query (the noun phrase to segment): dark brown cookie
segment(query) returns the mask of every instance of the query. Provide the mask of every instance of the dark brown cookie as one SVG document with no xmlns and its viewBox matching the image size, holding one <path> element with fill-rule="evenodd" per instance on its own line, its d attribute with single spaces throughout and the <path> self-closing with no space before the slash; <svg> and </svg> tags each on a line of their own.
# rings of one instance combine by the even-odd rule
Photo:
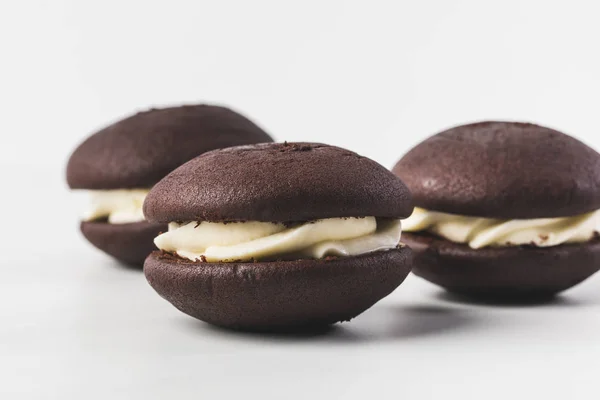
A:
<svg viewBox="0 0 600 400">
<path fill-rule="evenodd" d="M 576 285 L 600 270 L 600 239 L 595 239 L 588 243 L 563 245 L 544 248 L 526 246 L 494 248 L 487 248 L 475 250 L 463 244 L 458 244 L 427 234 L 403 233 L 403 241 L 414 251 L 414 273 L 453 292 L 480 297 L 513 300 L 519 299 L 540 298 L 554 295 Z"/>
<path fill-rule="evenodd" d="M 67 168 L 67 180 L 70 187 L 77 189 L 98 189 L 149 188 L 174 169 L 191 159 L 207 151 L 224 147 L 273 141 L 271 137 L 247 118 L 227 108 L 208 105 L 191 105 L 160 109 L 153 109 L 130 116 L 103 129 L 91 136 L 76 149 L 69 160 Z"/>
<path fill-rule="evenodd" d="M 92 135 L 77 148 L 69 159 L 67 170 L 67 182 L 71 188 L 97 190 L 149 188 L 177 167 L 204 152 L 224 147 L 272 141 L 271 137 L 245 117 L 227 108 L 207 105 L 192 105 L 160 109 L 154 109 L 136 114 L 113 124 Z M 155 249 L 153 240 L 161 230 L 167 231 L 166 225 L 143 222 L 132 224 L 113 224 L 98 221 L 81 224 L 81 229 L 86 238 L 97 247 L 116 258 L 127 263 L 142 266 L 146 256 Z"/>
<path fill-rule="evenodd" d="M 314 143 L 269 143 L 265 144 L 234 147 L 205 153 L 175 170 L 153 188 L 144 204 L 144 212 L 148 220 L 156 222 L 183 221 L 219 221 L 242 220 L 267 221 L 307 221 L 324 218 L 370 216 L 389 218 L 400 218 L 409 216 L 412 211 L 410 194 L 403 182 L 374 161 L 342 148 Z"/>
<path fill-rule="evenodd" d="M 571 216 L 600 209 L 600 155 L 594 150 L 577 140 L 558 131 L 532 124 L 505 122 L 483 122 L 455 127 L 433 136 L 413 148 L 394 166 L 393 172 L 403 180 L 412 192 L 415 206 L 437 211 L 473 216 L 512 219 L 527 219 Z"/>
<path fill-rule="evenodd" d="M 156 250 L 153 240 L 161 232 L 166 232 L 168 228 L 166 224 L 149 223 L 142 220 L 142 222 L 123 224 L 111 224 L 104 222 L 81 222 L 81 230 L 86 239 L 99 249 L 117 259 L 129 264 L 140 267 L 143 265 L 145 259 L 152 251 Z"/>
<path fill-rule="evenodd" d="M 248 263 L 196 263 L 154 251 L 145 261 L 144 272 L 151 286 L 163 297 L 184 313 L 215 325 L 230 328 L 258 331 L 281 330 L 324 325 L 352 319 L 386 296 L 402 283 L 410 271 L 411 251 L 407 247 L 392 250 L 367 254 L 361 256 L 320 260 L 306 260 Z"/>
<path fill-rule="evenodd" d="M 304 222 L 322 218 L 371 216 L 394 218 L 407 217 L 412 211 L 409 192 L 400 180 L 376 162 L 340 148 L 316 143 L 285 143 L 242 146 L 205 153 L 172 172 L 151 190 L 144 204 L 145 215 L 152 222 L 183 221 L 263 221 Z M 411 268 L 411 253 L 408 247 L 350 257 L 233 263 L 192 262 L 166 253 L 154 252 L 145 262 L 144 270 L 148 280 L 156 291 L 183 312 L 210 323 L 230 328 L 249 330 L 277 330 L 330 324 L 351 319 L 394 290 L 405 278 Z"/>
</svg>

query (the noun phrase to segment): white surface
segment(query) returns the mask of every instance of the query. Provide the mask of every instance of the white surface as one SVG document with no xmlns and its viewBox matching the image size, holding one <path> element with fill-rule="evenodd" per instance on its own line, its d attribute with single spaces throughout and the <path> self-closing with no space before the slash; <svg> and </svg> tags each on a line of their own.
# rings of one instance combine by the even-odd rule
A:
<svg viewBox="0 0 600 400">
<path fill-rule="evenodd" d="M 344 146 L 391 166 L 402 153 L 426 136 L 451 125 L 479 119 L 498 118 L 530 120 L 561 129 L 600 149 L 600 119 L 597 112 L 600 83 L 598 3 L 593 1 L 462 1 L 334 2 L 218 1 L 22 1 L 0 2 L 0 133 L 0 169 L 3 227 L 0 290 L 0 399 L 144 399 L 291 398 L 522 399 L 598 399 L 600 358 L 600 276 L 568 292 L 556 304 L 534 307 L 495 307 L 451 302 L 432 286 L 413 277 L 369 312 L 325 336 L 296 338 L 234 334 L 215 330 L 176 311 L 151 290 L 140 273 L 123 269 L 85 243 L 77 231 L 78 198 L 65 190 L 63 167 L 70 150 L 91 131 L 140 107 L 196 101 L 224 102 L 249 115 L 280 140 L 316 140 Z"/>
</svg>

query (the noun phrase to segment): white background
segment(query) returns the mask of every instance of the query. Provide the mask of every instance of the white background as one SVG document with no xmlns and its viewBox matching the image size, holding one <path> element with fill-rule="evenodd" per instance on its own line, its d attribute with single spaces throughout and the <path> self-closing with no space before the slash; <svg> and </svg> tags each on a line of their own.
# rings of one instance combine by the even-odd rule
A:
<svg viewBox="0 0 600 400">
<path fill-rule="evenodd" d="M 124 269 L 85 243 L 77 231 L 78 202 L 64 184 L 64 165 L 71 150 L 91 132 L 138 109 L 185 102 L 225 103 L 254 119 L 277 139 L 319 141 L 351 148 L 390 167 L 409 148 L 427 136 L 452 125 L 480 119 L 507 119 L 537 122 L 560 129 L 600 149 L 599 95 L 600 91 L 600 30 L 598 1 L 170 1 L 49 1 L 1 0 L 0 7 L 0 198 L 3 221 L 0 291 L 0 399 L 161 399 L 272 398 L 539 399 L 597 399 L 600 391 L 600 276 L 590 280 L 548 305 L 520 307 L 474 305 L 455 302 L 433 286 L 411 277 L 391 296 L 360 317 L 324 336 L 306 337 L 243 335 L 215 330 L 176 311 L 151 290 L 139 272 Z"/>
</svg>

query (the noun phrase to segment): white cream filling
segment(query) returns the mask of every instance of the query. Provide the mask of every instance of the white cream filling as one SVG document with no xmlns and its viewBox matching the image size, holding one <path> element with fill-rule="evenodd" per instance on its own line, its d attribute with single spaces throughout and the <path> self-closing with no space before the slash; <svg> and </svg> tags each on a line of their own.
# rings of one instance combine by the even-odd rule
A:
<svg viewBox="0 0 600 400">
<path fill-rule="evenodd" d="M 382 250 L 395 248 L 400 243 L 401 231 L 401 220 L 377 221 L 375 217 L 363 218 L 337 218 L 323 219 L 288 228 L 284 224 L 251 221 L 247 222 L 218 223 L 212 222 L 191 222 L 183 224 L 169 223 L 169 231 L 158 236 L 154 242 L 159 249 L 176 253 L 180 256 L 194 261 L 203 259 L 209 262 L 225 262 L 273 259 L 322 258 L 328 256 L 352 256 Z"/>
<path fill-rule="evenodd" d="M 145 198 L 149 191 L 148 189 L 120 189 L 116 190 L 101 190 L 89 192 L 89 202 L 88 207 L 83 216 L 83 221 L 91 221 L 99 219 L 108 218 L 108 222 L 112 224 L 121 224 L 139 222 L 145 220 L 143 213 L 143 203 Z"/>
<path fill-rule="evenodd" d="M 467 244 L 474 249 L 478 249 L 489 246 L 507 246 L 534 245 L 540 247 L 547 247 L 559 245 L 565 243 L 580 243 L 589 241 L 594 235 L 598 227 L 600 211 L 593 212 L 572 217 L 554 218 L 504 220 L 463 216 L 431 211 L 415 207 L 413 214 L 407 219 L 403 221 L 403 227 L 405 231 L 411 232 L 428 231 L 453 242 Z"/>
</svg>

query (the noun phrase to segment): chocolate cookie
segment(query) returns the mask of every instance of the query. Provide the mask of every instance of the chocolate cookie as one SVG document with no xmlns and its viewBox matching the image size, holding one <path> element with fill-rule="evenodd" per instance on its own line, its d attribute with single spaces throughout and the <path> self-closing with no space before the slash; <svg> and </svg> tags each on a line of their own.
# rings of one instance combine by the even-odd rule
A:
<svg viewBox="0 0 600 400">
<path fill-rule="evenodd" d="M 342 148 L 320 144 L 308 143 L 273 144 L 267 143 L 262 145 L 240 146 L 212 151 L 187 163 L 170 174 L 153 188 L 152 195 L 145 201 L 144 212 L 149 220 L 165 223 L 172 221 L 230 221 L 243 220 L 266 221 L 305 221 L 326 218 L 366 215 L 387 218 L 410 215 L 412 208 L 409 193 L 402 182 L 374 161 Z"/>
<path fill-rule="evenodd" d="M 227 108 L 208 105 L 189 105 L 140 112 L 108 126 L 89 137 L 74 151 L 68 162 L 66 173 L 69 186 L 73 189 L 86 189 L 99 198 L 95 200 L 94 210 L 81 227 L 83 234 L 93 245 L 125 263 L 141 265 L 148 254 L 155 249 L 152 239 L 161 232 L 169 229 L 165 223 L 145 223 L 141 209 L 144 194 L 156 183 L 174 169 L 193 158 L 205 152 L 224 147 L 273 141 L 271 137 L 247 118 Z"/>
<path fill-rule="evenodd" d="M 576 285 L 600 269 L 600 244 L 594 231 L 600 205 L 600 154 L 576 139 L 555 130 L 536 125 L 512 122 L 482 122 L 453 128 L 428 138 L 408 152 L 393 168 L 393 172 L 405 182 L 412 192 L 415 206 L 422 209 L 405 221 L 405 241 L 415 252 L 414 273 L 451 291 L 465 294 L 510 299 L 553 295 Z"/>
<path fill-rule="evenodd" d="M 341 148 L 315 143 L 273 143 L 236 147 L 205 153 L 173 171 L 152 189 L 144 202 L 144 213 L 150 222 L 169 223 L 170 231 L 155 239 L 162 251 L 153 252 L 145 262 L 144 270 L 149 283 L 159 294 L 183 312 L 209 323 L 229 328 L 248 330 L 276 330 L 328 324 L 349 320 L 366 310 L 401 284 L 411 269 L 411 251 L 400 244 L 399 219 L 409 216 L 412 211 L 409 191 L 401 181 L 376 162 Z"/>
<path fill-rule="evenodd" d="M 456 127 L 430 137 L 409 151 L 393 168 L 393 172 L 403 180 L 411 190 L 415 205 L 422 208 L 455 214 L 495 218 L 518 219 L 561 217 L 576 215 L 600 209 L 600 158 L 597 152 L 576 139 L 557 131 L 533 124 L 505 122 L 481 122 Z"/>
<path fill-rule="evenodd" d="M 72 189 L 104 190 L 128 188 L 149 188 L 180 165 L 205 152 L 225 147 L 266 142 L 272 142 L 272 138 L 260 128 L 245 117 L 227 108 L 201 104 L 149 110 L 135 114 L 108 126 L 89 137 L 72 153 L 67 166 L 67 182 Z"/>
<path fill-rule="evenodd" d="M 144 268 L 148 281 L 155 290 L 182 312 L 209 323 L 227 328 L 253 330 L 281 330 L 331 324 L 352 319 L 392 292 L 406 277 L 410 271 L 410 249 L 402 249 L 376 252 L 354 257 L 337 257 L 326 259 L 309 259 L 285 261 L 216 263 L 194 262 L 159 252 L 152 253 L 146 261 Z"/>
<path fill-rule="evenodd" d="M 111 224 L 105 221 L 82 221 L 80 227 L 82 233 L 86 239 L 96 247 L 106 253 L 118 260 L 131 265 L 140 265 L 150 253 L 156 249 L 153 240 L 159 232 L 168 230 L 166 224 L 150 223 L 145 221 L 121 224 Z"/>
<path fill-rule="evenodd" d="M 600 263 L 600 239 L 595 239 L 583 244 L 568 244 L 545 248 L 526 246 L 494 248 L 487 248 L 475 250 L 466 245 L 448 241 L 432 235 L 408 233 L 403 233 L 403 240 L 415 253 L 415 274 L 452 292 L 480 297 L 503 298 L 541 298 L 550 297 L 580 283 L 596 272 Z"/>
</svg>

